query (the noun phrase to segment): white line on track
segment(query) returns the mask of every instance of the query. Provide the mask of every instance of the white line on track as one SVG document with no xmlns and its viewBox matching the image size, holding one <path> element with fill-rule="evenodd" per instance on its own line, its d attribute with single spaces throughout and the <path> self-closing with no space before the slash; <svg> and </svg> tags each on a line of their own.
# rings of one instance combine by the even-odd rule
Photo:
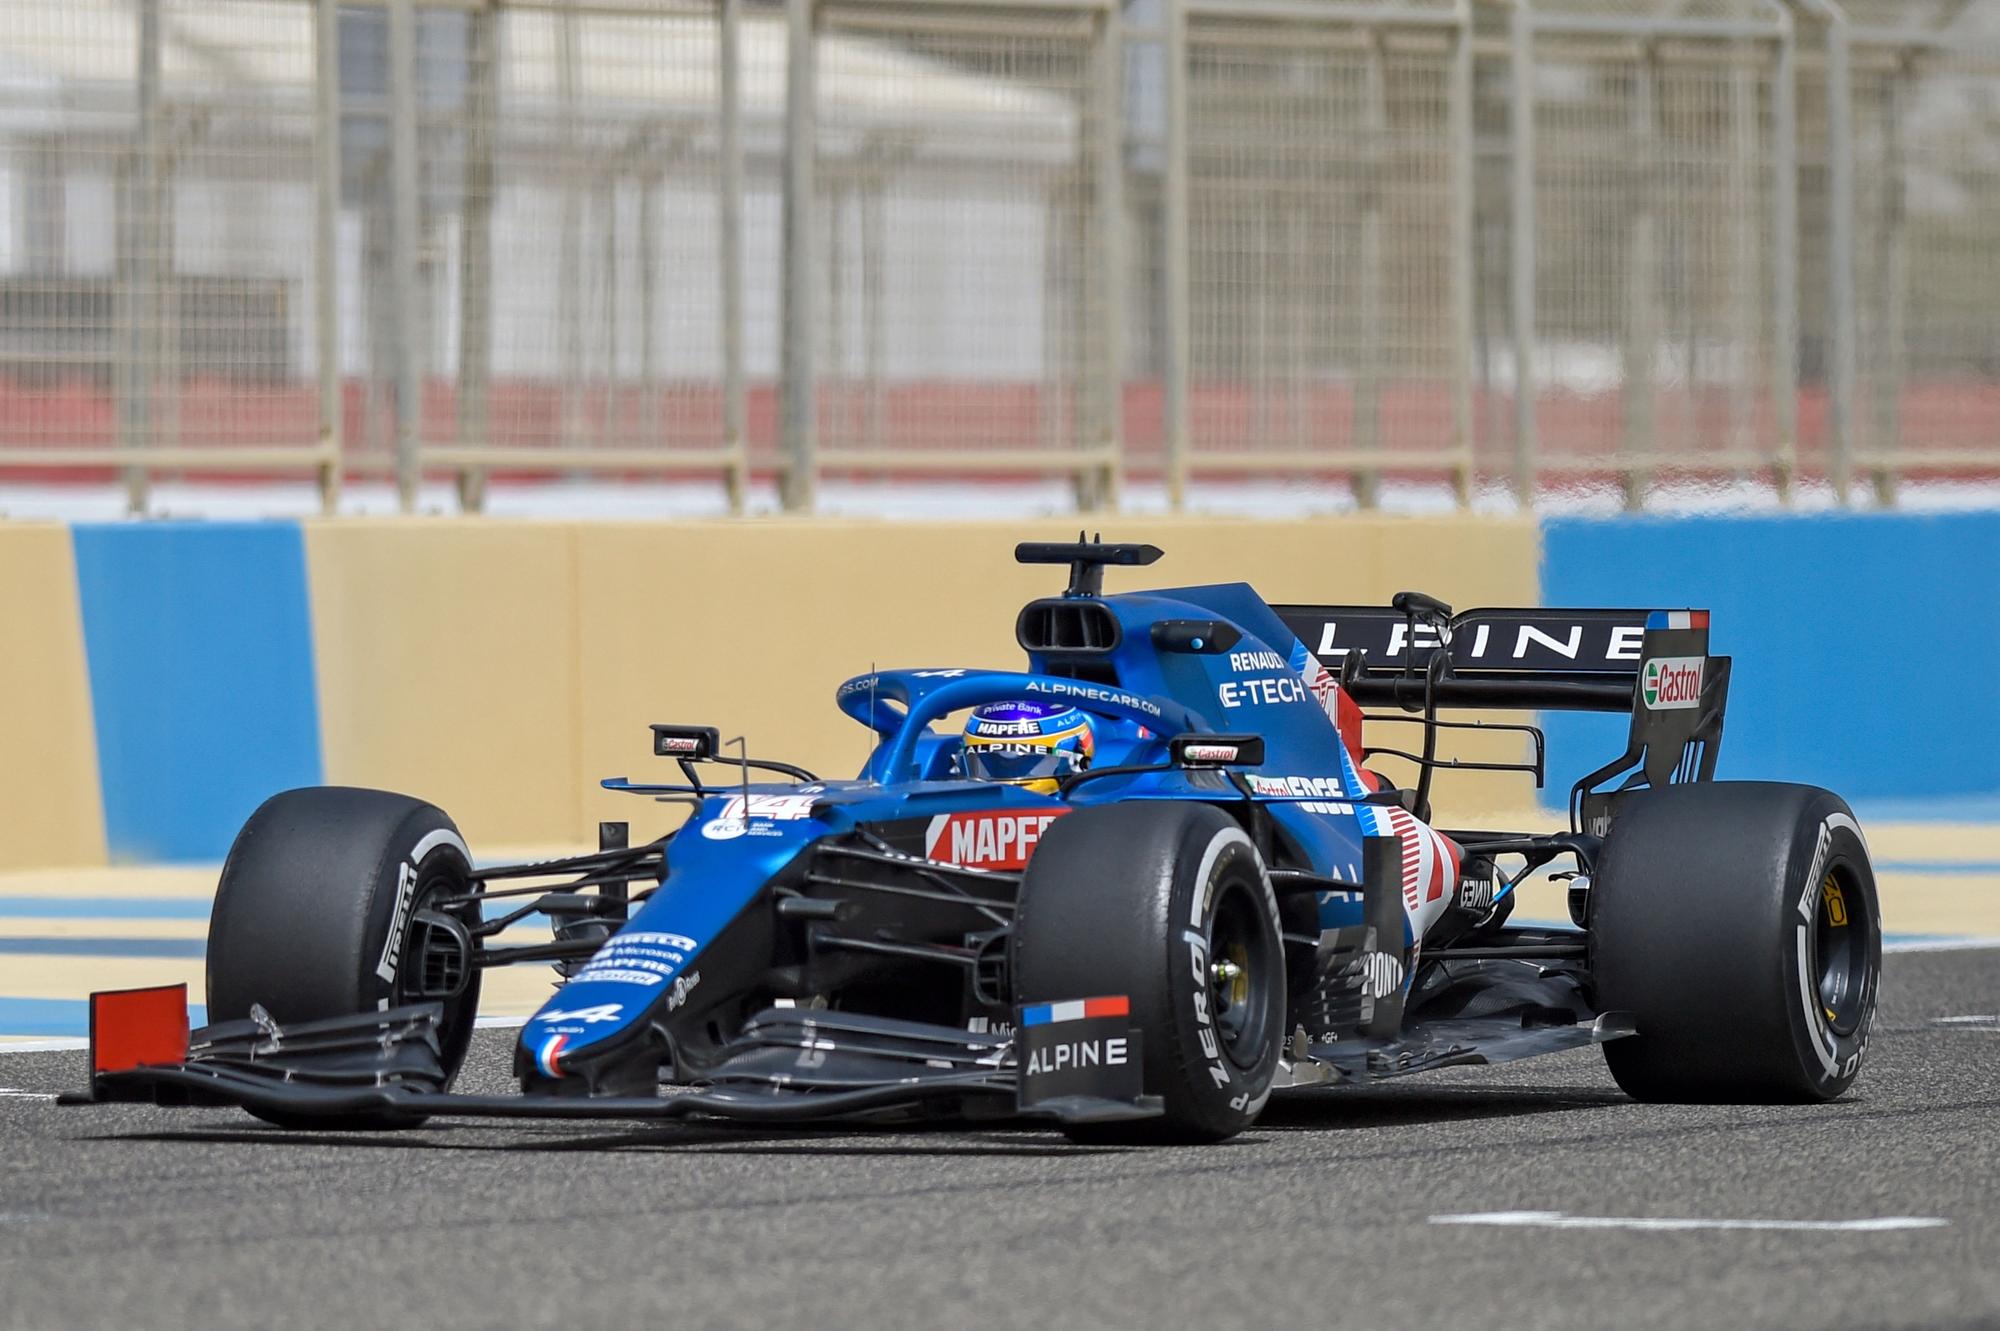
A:
<svg viewBox="0 0 2000 1331">
<path fill-rule="evenodd" d="M 1911 953 L 1993 949 L 2000 948 L 2000 937 L 1938 937 L 1901 940 L 1884 940 L 1883 953 Z"/>
<path fill-rule="evenodd" d="M 53 1101 L 58 1098 L 56 1093 L 26 1091 L 10 1088 L 0 1087 L 0 1098 L 37 1100 L 42 1101 Z"/>
<path fill-rule="evenodd" d="M 1430 1224 L 1658 1231 L 1719 1230 L 1763 1230 L 1821 1232 L 1875 1232 L 1948 1227 L 1950 1221 L 1934 1217 L 1896 1216 L 1837 1221 L 1573 1216 L 1555 1211 L 1505 1211 L 1431 1216 Z"/>
</svg>

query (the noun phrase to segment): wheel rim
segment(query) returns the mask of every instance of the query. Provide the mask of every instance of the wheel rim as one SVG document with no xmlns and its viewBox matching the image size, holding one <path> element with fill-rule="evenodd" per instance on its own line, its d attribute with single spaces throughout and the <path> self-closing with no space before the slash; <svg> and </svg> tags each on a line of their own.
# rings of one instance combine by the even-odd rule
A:
<svg viewBox="0 0 2000 1331">
<path fill-rule="evenodd" d="M 1253 1069 L 1265 1055 L 1270 1026 L 1270 993 L 1282 971 L 1277 951 L 1263 925 L 1258 899 L 1250 885 L 1233 879 L 1223 889 L 1210 921 L 1208 990 L 1209 1008 L 1224 1055 L 1239 1068 Z"/>
<path fill-rule="evenodd" d="M 1821 881 L 1810 936 L 1809 958 L 1821 1017 L 1835 1034 L 1845 1036 L 1856 1032 L 1867 1008 L 1874 922 L 1867 901 L 1848 866 L 1837 864 L 1828 868 Z"/>
<path fill-rule="evenodd" d="M 439 1040 L 448 1048 L 460 1042 L 460 1036 L 467 1036 L 478 997 L 478 972 L 476 964 L 472 965 L 460 993 L 448 999 L 431 999 L 424 992 L 425 958 L 419 945 L 420 931 L 412 924 L 406 926 L 394 1000 L 398 1005 L 439 1000 L 443 1007 Z M 451 851 L 440 849 L 429 854 L 418 868 L 417 882 L 412 895 L 410 915 L 433 908 L 432 903 L 441 898 L 465 895 L 469 886 L 468 874 Z M 478 920 L 476 905 L 449 910 L 470 926 Z"/>
</svg>

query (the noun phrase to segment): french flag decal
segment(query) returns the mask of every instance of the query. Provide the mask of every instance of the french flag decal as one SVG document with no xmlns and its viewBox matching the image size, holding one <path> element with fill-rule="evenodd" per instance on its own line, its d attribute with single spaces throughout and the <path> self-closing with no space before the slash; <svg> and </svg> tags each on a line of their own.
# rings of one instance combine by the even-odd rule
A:
<svg viewBox="0 0 2000 1331">
<path fill-rule="evenodd" d="M 1683 610 L 1667 611 L 1657 610 L 1649 613 L 1646 625 L 1647 629 L 1672 629 L 1709 628 L 1710 614 L 1708 610 Z"/>
<path fill-rule="evenodd" d="M 1092 1018 L 1129 1016 L 1129 1000 L 1127 996 L 1110 996 L 1023 1007 L 1021 1021 L 1023 1026 L 1039 1026 Z"/>
<path fill-rule="evenodd" d="M 537 1064 L 543 1075 L 553 1078 L 564 1076 L 559 1065 L 560 1054 L 569 1037 L 563 1033 L 551 1037 L 542 1045 L 536 1056 Z"/>
</svg>

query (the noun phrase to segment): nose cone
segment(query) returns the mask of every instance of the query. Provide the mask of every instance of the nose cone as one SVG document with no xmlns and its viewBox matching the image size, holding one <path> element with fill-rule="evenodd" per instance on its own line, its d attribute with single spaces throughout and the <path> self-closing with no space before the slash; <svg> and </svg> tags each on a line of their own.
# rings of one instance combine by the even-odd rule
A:
<svg viewBox="0 0 2000 1331">
<path fill-rule="evenodd" d="M 608 939 L 589 960 L 524 1026 L 519 1040 L 520 1063 L 551 1079 L 573 1075 L 579 1063 L 616 1056 L 626 1048 L 656 1063 L 659 1052 L 648 1032 L 654 1022 L 687 1007 L 698 989 L 702 996 L 729 991 L 727 978 L 702 974 L 703 951 L 755 900 L 768 881 L 827 828 L 809 815 L 816 795 L 711 796 L 668 845 L 663 883 L 624 927 Z"/>
</svg>

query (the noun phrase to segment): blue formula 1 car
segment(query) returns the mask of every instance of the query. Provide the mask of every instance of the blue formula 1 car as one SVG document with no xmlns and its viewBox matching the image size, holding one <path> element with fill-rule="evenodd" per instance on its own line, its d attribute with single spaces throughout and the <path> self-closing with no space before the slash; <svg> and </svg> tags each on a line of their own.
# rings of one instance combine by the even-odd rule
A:
<svg viewBox="0 0 2000 1331">
<path fill-rule="evenodd" d="M 1271 606 L 1241 583 L 1102 595 L 1105 567 L 1152 564 L 1154 546 L 1022 544 L 1018 560 L 1070 566 L 1068 589 L 1019 612 L 1025 672 L 948 668 L 879 671 L 840 684 L 837 705 L 880 738 L 858 778 L 836 781 L 726 747 L 713 727 L 654 725 L 653 749 L 683 780 L 605 786 L 691 807 L 676 832 L 633 846 L 625 823 L 604 824 L 595 855 L 481 868 L 445 813 L 417 799 L 377 791 L 321 787 L 276 794 L 245 825 L 223 869 L 209 933 L 207 1027 L 187 1034 L 184 995 L 137 990 L 95 996 L 92 1088 L 78 1099 L 238 1105 L 271 1122 L 299 1128 L 393 1127 L 441 1114 L 659 1119 L 698 1115 L 767 1122 L 917 1115 L 1049 1118 L 1079 1140 L 1219 1140 L 1252 1125 L 1275 1088 L 1359 1083 L 1600 1043 L 1618 1084 L 1646 1100 L 1828 1099 L 1851 1085 L 1866 1047 L 1881 956 L 1875 886 L 1860 828 L 1840 798 L 1809 786 L 1714 782 L 1730 661 L 1709 655 L 1704 611 L 1452 610 L 1413 592 L 1385 607 Z M 1445 710 L 1512 708 L 1629 711 L 1628 751 L 1574 784 L 1568 831 L 1540 834 L 1439 827 L 1430 810 L 1433 773 L 1446 766 L 1543 771 L 1537 728 L 1440 717 Z M 451 1092 L 472 1035 L 484 970 L 551 964 L 563 982 L 517 1038 L 514 1095 Z M 1567 879 L 1570 926 L 1510 924 L 1517 885 L 1551 868 Z M 1507 744 L 1472 758 L 1440 757 L 1440 741 L 1476 729 Z M 551 926 L 537 941 L 512 941 L 532 916 Z"/>
</svg>

